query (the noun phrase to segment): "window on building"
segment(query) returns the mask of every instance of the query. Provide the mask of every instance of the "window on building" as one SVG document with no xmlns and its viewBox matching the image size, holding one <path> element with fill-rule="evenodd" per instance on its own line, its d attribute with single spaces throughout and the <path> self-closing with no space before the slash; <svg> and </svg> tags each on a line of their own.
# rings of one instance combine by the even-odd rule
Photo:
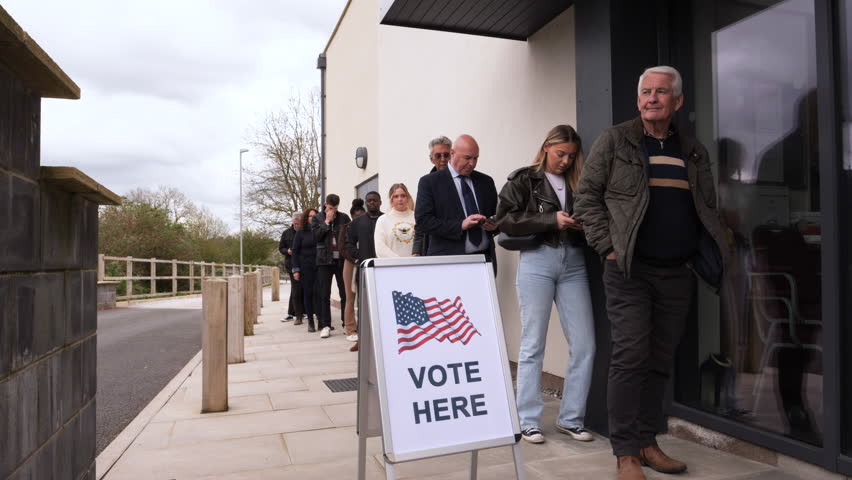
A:
<svg viewBox="0 0 852 480">
<path fill-rule="evenodd" d="M 696 309 L 697 327 L 688 331 L 679 354 L 675 401 L 815 445 L 821 445 L 823 428 L 822 393 L 821 231 L 814 5 L 812 0 L 763 1 L 694 0 L 688 4 L 693 28 L 680 30 L 691 48 L 681 68 L 690 72 L 694 111 L 686 113 L 697 135 L 718 162 L 714 172 L 718 184 L 719 208 L 728 230 L 728 239 L 735 247 L 734 261 L 720 297 L 700 286 Z"/>
<path fill-rule="evenodd" d="M 360 184 L 355 187 L 356 193 L 356 197 L 363 199 L 365 199 L 367 193 L 374 191 L 378 191 L 379 186 L 378 181 L 378 175 L 375 175 L 364 182 Z"/>
</svg>

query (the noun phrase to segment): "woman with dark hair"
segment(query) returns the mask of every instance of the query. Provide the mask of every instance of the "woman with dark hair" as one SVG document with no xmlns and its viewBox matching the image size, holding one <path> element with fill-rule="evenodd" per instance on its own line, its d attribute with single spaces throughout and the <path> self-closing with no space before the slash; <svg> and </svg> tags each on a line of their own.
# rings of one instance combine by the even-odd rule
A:
<svg viewBox="0 0 852 480">
<path fill-rule="evenodd" d="M 347 340 L 354 342 L 358 342 L 357 327 L 355 315 L 355 301 L 356 293 L 353 287 L 354 273 L 356 269 L 356 259 L 353 258 L 348 250 L 344 248 L 340 251 L 344 259 L 343 274 L 344 286 L 346 294 L 346 299 L 344 309 L 344 334 Z M 355 198 L 350 209 L 350 216 L 353 221 L 358 217 L 366 212 L 363 199 Z M 347 234 L 352 223 L 351 222 L 341 226 L 337 245 L 345 245 Z"/>
<path fill-rule="evenodd" d="M 539 426 L 544 403 L 539 392 L 546 337 L 552 306 L 555 300 L 562 329 L 569 346 L 569 359 L 556 426 L 557 430 L 581 441 L 591 441 L 594 437 L 585 429 L 584 418 L 591 379 L 595 347 L 593 316 L 585 260 L 586 245 L 582 226 L 573 216 L 573 193 L 576 189 L 583 164 L 581 141 L 575 130 L 567 125 L 558 125 L 549 131 L 531 165 L 512 172 L 500 193 L 496 217 L 499 230 L 505 234 L 520 236 L 534 234 L 532 244 L 520 252 L 516 283 L 522 324 L 517 379 L 517 405 L 523 438 L 533 444 L 545 441 Z"/>
<path fill-rule="evenodd" d="M 303 211 L 301 224 L 302 228 L 294 235 L 292 262 L 292 267 L 294 279 L 298 280 L 302 283 L 304 311 L 307 318 L 308 332 L 315 332 L 314 316 L 316 312 L 315 291 L 315 284 L 317 275 L 316 258 L 316 242 L 311 230 L 311 222 L 317 211 L 313 208 Z"/>
</svg>

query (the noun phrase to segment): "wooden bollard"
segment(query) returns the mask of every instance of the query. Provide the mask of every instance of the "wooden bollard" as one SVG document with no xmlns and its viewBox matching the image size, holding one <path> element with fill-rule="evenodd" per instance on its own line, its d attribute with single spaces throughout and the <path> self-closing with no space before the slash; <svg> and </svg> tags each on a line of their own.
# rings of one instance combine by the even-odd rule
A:
<svg viewBox="0 0 852 480">
<path fill-rule="evenodd" d="M 258 309 L 258 315 L 262 314 L 260 308 L 264 307 L 263 306 L 263 294 L 262 296 L 263 288 L 263 269 L 259 269 L 255 272 L 258 277 L 258 291 L 257 295 Z"/>
<path fill-rule="evenodd" d="M 275 302 L 280 301 L 280 269 L 277 267 L 273 267 L 271 270 L 272 275 L 271 296 L 272 301 Z"/>
<path fill-rule="evenodd" d="M 257 311 L 256 288 L 257 276 L 253 273 L 243 274 L 244 312 L 244 335 L 249 336 L 254 335 L 254 324 L 256 323 Z"/>
<path fill-rule="evenodd" d="M 227 276 L 228 288 L 227 321 L 228 355 L 228 363 L 244 363 L 244 306 L 243 277 L 238 275 Z"/>
<path fill-rule="evenodd" d="M 228 411 L 228 378 L 227 355 L 227 305 L 228 301 L 227 282 L 221 279 L 203 280 L 202 287 L 202 308 L 203 312 L 202 333 L 202 413 Z"/>
</svg>

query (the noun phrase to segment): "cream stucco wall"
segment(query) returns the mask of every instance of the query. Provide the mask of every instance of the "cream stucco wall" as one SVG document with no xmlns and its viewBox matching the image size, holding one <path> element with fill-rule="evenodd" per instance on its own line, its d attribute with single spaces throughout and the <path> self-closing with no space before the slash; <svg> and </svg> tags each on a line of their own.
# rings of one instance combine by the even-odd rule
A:
<svg viewBox="0 0 852 480">
<path fill-rule="evenodd" d="M 376 83 L 374 91 L 364 88 L 365 98 L 342 100 L 343 91 L 358 95 L 359 91 L 343 88 L 334 98 L 328 91 L 328 117 L 349 121 L 353 130 L 376 135 L 370 145 L 370 167 L 366 173 L 356 172 L 353 166 L 354 136 L 341 124 L 328 130 L 329 174 L 329 192 L 336 191 L 348 206 L 356 184 L 377 172 L 382 195 L 392 183 L 405 182 L 415 196 L 418 179 L 431 168 L 428 158 L 427 143 L 434 136 L 445 135 L 452 139 L 464 132 L 473 135 L 480 143 L 480 159 L 477 169 L 492 176 L 499 191 L 510 171 L 530 163 L 550 127 L 560 123 L 576 125 L 573 8 L 566 11 L 525 42 L 425 30 L 378 25 L 378 9 L 373 1 L 354 0 L 350 9 L 359 3 L 358 12 L 368 4 L 373 8 L 374 36 L 369 24 L 362 24 L 360 29 L 377 42 L 375 48 L 364 46 L 364 57 L 375 60 L 376 70 L 368 78 Z M 514 283 L 518 254 L 498 248 L 498 290 L 510 357 L 516 361 L 519 344 L 520 324 Z M 567 358 L 567 346 L 553 310 L 544 367 L 547 372 L 563 377 Z M 358 119 L 346 111 L 353 102 L 361 103 L 375 100 L 375 114 Z M 331 43 L 340 53 L 356 51 L 339 31 Z M 359 13 L 348 27 L 369 18 Z M 341 70 L 334 75 L 345 76 Z"/>
<path fill-rule="evenodd" d="M 349 4 L 326 51 L 326 179 L 327 193 L 336 193 L 341 196 L 341 210 L 348 212 L 355 192 L 354 187 L 378 173 L 379 167 L 376 158 L 378 139 L 378 73 L 377 69 L 378 35 L 378 0 L 353 0 Z M 355 151 L 358 146 L 367 146 L 370 156 L 366 170 L 358 169 L 354 163 Z"/>
</svg>

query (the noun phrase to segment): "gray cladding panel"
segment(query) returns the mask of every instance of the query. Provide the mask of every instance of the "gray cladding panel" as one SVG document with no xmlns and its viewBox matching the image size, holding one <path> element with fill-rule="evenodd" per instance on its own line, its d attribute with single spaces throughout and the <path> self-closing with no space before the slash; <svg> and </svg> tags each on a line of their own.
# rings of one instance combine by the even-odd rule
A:
<svg viewBox="0 0 852 480">
<path fill-rule="evenodd" d="M 573 4 L 573 0 L 396 0 L 390 7 L 381 22 L 383 24 L 489 36 L 521 40 L 525 40 Z"/>
</svg>

